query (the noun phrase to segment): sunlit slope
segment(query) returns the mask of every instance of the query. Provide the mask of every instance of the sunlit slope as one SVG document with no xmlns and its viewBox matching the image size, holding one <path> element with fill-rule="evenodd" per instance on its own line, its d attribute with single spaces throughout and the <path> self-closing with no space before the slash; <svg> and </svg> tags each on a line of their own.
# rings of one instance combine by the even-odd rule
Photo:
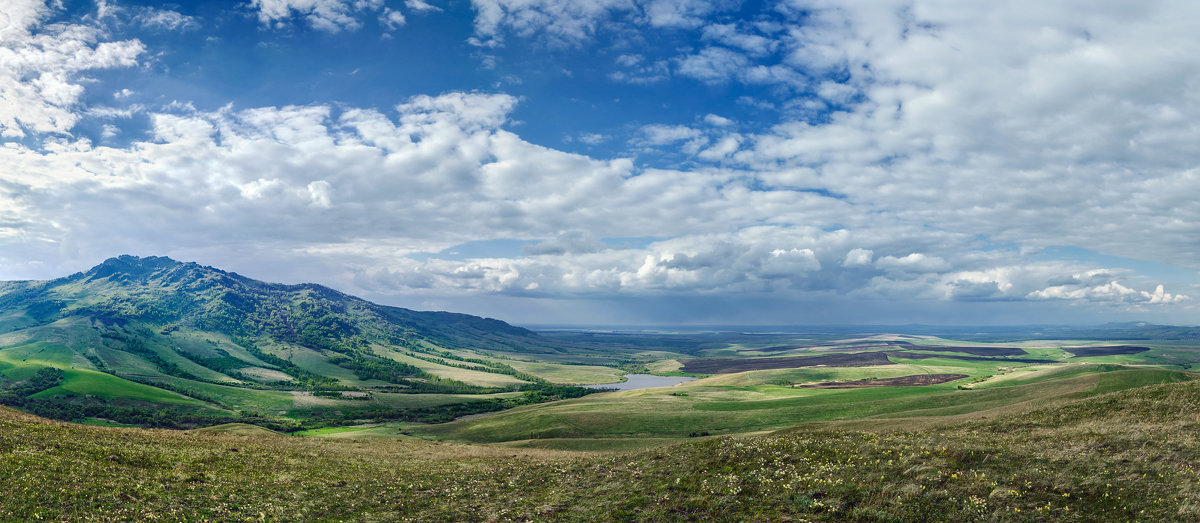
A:
<svg viewBox="0 0 1200 523">
<path fill-rule="evenodd" d="M 378 305 L 315 284 L 287 285 L 267 283 L 193 263 L 180 263 L 168 258 L 123 256 L 108 260 L 86 272 L 46 282 L 8 282 L 0 288 L 0 332 L 51 323 L 62 318 L 81 317 L 108 325 L 136 321 L 159 326 L 165 332 L 184 326 L 234 336 L 266 336 L 308 346 L 322 347 L 357 339 L 400 341 L 427 340 L 444 348 L 551 351 L 557 348 L 530 331 L 496 320 L 446 312 L 422 312 Z"/>
<path fill-rule="evenodd" d="M 7 282 L 0 284 L 0 398 L 6 403 L 64 419 L 129 416 L 129 409 L 164 408 L 186 416 L 185 424 L 205 423 L 196 416 L 218 423 L 228 416 L 249 416 L 287 423 L 289 418 L 351 419 L 362 417 L 395 416 L 394 409 L 427 409 L 438 405 L 511 398 L 510 392 L 532 388 L 543 390 L 547 381 L 537 374 L 561 372 L 558 365 L 521 371 L 487 355 L 492 350 L 513 354 L 556 352 L 560 347 L 530 331 L 496 320 L 443 312 L 421 312 L 375 304 L 316 285 L 269 284 L 209 267 L 162 258 L 124 256 L 110 259 L 88 271 L 51 281 Z M 61 370 L 43 376 L 44 389 L 32 390 L 29 379 L 44 368 Z M 155 419 L 150 422 L 173 427 L 178 423 Z"/>
<path fill-rule="evenodd" d="M 1200 459 L 1200 382 L 1184 382 L 1137 388 L 1034 409 L 923 429 L 862 432 L 802 427 L 762 437 L 712 438 L 648 450 L 618 453 L 573 453 L 403 440 L 327 440 L 279 436 L 244 427 L 222 427 L 211 433 L 98 428 L 48 422 L 0 406 L 0 478 L 7 494 L 0 497 L 0 520 L 186 519 L 300 521 L 323 520 L 585 521 L 772 520 L 846 521 L 1192 521 L 1199 519 L 1200 478 L 1193 467 Z M 1122 371 L 1107 373 L 1119 382 Z"/>
<path fill-rule="evenodd" d="M 1014 411 L 1097 394 L 1154 384 L 1189 380 L 1189 375 L 1179 371 L 1099 365 L 1063 365 L 1055 370 L 997 385 L 968 389 L 962 386 L 969 378 L 936 385 L 841 389 L 837 390 L 809 389 L 767 382 L 771 373 L 796 379 L 802 370 L 760 371 L 715 377 L 666 388 L 609 393 L 533 407 L 523 407 L 479 418 L 419 428 L 417 432 L 444 439 L 487 442 L 533 440 L 540 445 L 555 446 L 546 440 L 581 438 L 651 438 L 743 433 L 778 429 L 804 423 L 838 423 L 857 421 L 857 426 L 900 426 L 913 423 L 940 423 L 968 417 Z M 846 377 L 868 375 L 884 377 L 906 371 L 887 367 L 876 369 L 822 369 L 813 372 L 822 379 L 837 376 Z M 971 372 L 970 368 L 938 367 L 939 371 L 954 370 Z"/>
</svg>

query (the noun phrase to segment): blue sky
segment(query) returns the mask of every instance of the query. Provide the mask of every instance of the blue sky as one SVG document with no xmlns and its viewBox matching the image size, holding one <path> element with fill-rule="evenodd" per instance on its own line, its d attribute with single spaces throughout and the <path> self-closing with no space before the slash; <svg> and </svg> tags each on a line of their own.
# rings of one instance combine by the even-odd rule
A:
<svg viewBox="0 0 1200 523">
<path fill-rule="evenodd" d="M 1199 60 L 1196 8 L 1186 2 L 1046 4 L 1042 2 L 972 3 L 926 0 L 706 2 L 687 0 L 267 0 L 172 3 L 12 0 L 0 11 L 0 279 L 42 279 L 75 272 L 116 254 L 168 255 L 279 282 L 315 281 L 387 304 L 475 313 L 528 324 L 1092 323 L 1135 320 L 1195 325 L 1200 288 L 1200 197 Z"/>
</svg>

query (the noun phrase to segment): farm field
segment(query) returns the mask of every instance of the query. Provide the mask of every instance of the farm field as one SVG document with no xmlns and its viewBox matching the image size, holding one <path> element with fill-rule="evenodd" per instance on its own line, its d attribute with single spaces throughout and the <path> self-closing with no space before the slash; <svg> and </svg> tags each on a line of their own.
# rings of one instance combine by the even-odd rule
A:
<svg viewBox="0 0 1200 523">
<path fill-rule="evenodd" d="M 1018 343 L 984 344 L 939 338 L 885 335 L 864 339 L 827 339 L 811 345 L 779 345 L 777 339 L 760 342 L 776 344 L 764 348 L 740 342 L 735 349 L 716 347 L 677 357 L 681 365 L 666 367 L 672 359 L 650 361 L 645 368 L 660 367 L 667 374 L 690 373 L 703 378 L 671 387 L 604 393 L 542 405 L 524 407 L 449 423 L 413 427 L 413 435 L 440 440 L 499 443 L 544 448 L 588 448 L 587 441 L 596 449 L 620 445 L 654 444 L 664 439 L 769 431 L 794 426 L 852 425 L 856 427 L 917 425 L 930 426 L 1046 406 L 1108 392 L 1158 384 L 1193 380 L 1190 368 L 1200 357 L 1200 352 L 1191 347 L 1172 345 L 1137 346 L 1108 343 L 1082 343 L 1072 340 L 1029 340 Z"/>
</svg>

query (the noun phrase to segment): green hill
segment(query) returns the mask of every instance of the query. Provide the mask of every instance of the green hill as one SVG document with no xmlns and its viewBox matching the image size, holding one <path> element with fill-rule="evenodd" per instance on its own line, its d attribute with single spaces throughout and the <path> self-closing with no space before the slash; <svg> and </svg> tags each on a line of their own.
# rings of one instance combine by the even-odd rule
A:
<svg viewBox="0 0 1200 523">
<path fill-rule="evenodd" d="M 58 419 L 79 420 L 94 418 L 152 426 L 181 427 L 247 421 L 283 429 L 297 428 L 299 420 L 309 424 L 364 418 L 436 421 L 531 402 L 583 394 L 586 390 L 552 385 L 535 375 L 523 373 L 499 360 L 480 357 L 488 352 L 556 354 L 563 345 L 502 321 L 446 312 L 423 312 L 375 304 L 315 284 L 287 285 L 262 282 L 214 268 L 157 257 L 120 256 L 86 271 L 51 281 L 0 282 L 0 402 Z"/>
<path fill-rule="evenodd" d="M 1052 407 L 921 430 L 857 431 L 803 428 L 757 437 L 720 437 L 640 451 L 616 453 L 565 452 L 405 440 L 329 440 L 280 436 L 105 428 L 55 423 L 0 407 L 0 478 L 7 494 L 0 498 L 0 520 L 86 520 L 185 519 L 303 521 L 321 520 L 580 521 L 1197 521 L 1200 515 L 1196 500 L 1200 484 L 1194 465 L 1200 460 L 1200 382 L 1191 381 L 1113 392 Z"/>
</svg>

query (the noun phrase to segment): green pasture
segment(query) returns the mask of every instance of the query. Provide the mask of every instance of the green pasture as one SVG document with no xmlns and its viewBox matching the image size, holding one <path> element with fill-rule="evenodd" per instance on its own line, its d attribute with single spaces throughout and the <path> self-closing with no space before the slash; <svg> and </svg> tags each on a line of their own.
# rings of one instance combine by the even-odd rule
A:
<svg viewBox="0 0 1200 523">
<path fill-rule="evenodd" d="M 62 384 L 33 395 L 32 398 L 46 398 L 58 396 L 91 396 L 107 399 L 116 399 L 140 401 L 158 404 L 187 406 L 208 407 L 206 403 L 177 393 L 130 381 L 97 371 L 75 368 L 64 368 L 64 380 Z"/>
<path fill-rule="evenodd" d="M 1024 408 L 1126 388 L 1189 379 L 1183 372 L 1165 370 L 1081 365 L 1063 376 L 1053 373 L 983 389 L 961 390 L 957 387 L 971 378 L 936 385 L 825 390 L 795 388 L 778 385 L 723 385 L 721 380 L 736 381 L 728 377 L 717 377 L 667 388 L 607 393 L 542 405 L 521 407 L 481 418 L 414 428 L 415 433 L 433 438 L 479 442 L 496 442 L 526 440 L 684 437 L 702 433 L 725 434 L 777 429 L 807 423 L 823 423 L 856 420 L 908 418 L 943 418 L 1016 408 Z M 954 367 L 930 366 L 940 372 Z"/>
<path fill-rule="evenodd" d="M 490 394 L 413 394 L 397 393 L 375 392 L 372 397 L 374 402 L 391 408 L 406 409 L 432 407 L 450 404 L 481 400 L 511 398 L 521 396 L 521 392 L 509 392 Z M 358 404 L 367 402 L 354 402 Z"/>
<path fill-rule="evenodd" d="M 611 367 L 588 365 L 568 365 L 552 363 L 517 361 L 505 361 L 504 363 L 521 372 L 537 376 L 553 383 L 573 385 L 580 384 L 593 384 L 614 383 L 622 380 L 624 371 Z"/>
<path fill-rule="evenodd" d="M 421 359 L 396 351 L 376 347 L 376 354 L 403 363 L 417 367 L 432 375 L 484 387 L 495 387 L 527 383 L 522 380 L 509 375 L 493 373 L 455 367 Z"/>
</svg>

